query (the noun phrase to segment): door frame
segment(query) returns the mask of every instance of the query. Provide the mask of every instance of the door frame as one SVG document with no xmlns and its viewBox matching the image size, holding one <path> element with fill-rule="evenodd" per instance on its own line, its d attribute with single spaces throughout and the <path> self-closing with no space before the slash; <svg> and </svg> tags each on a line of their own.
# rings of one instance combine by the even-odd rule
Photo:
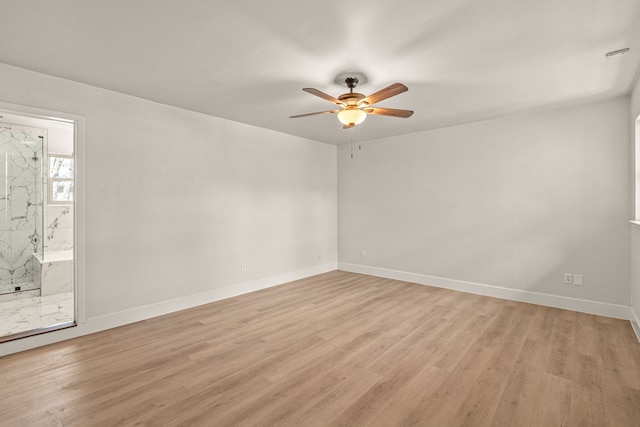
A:
<svg viewBox="0 0 640 427">
<path fill-rule="evenodd" d="M 45 120 L 72 123 L 74 127 L 74 146 L 73 150 L 74 166 L 74 214 L 73 281 L 74 303 L 74 317 L 76 325 L 85 324 L 86 318 L 85 253 L 85 188 L 84 184 L 85 168 L 85 118 L 76 114 L 14 104 L 0 102 L 0 115 L 4 113 Z"/>
</svg>

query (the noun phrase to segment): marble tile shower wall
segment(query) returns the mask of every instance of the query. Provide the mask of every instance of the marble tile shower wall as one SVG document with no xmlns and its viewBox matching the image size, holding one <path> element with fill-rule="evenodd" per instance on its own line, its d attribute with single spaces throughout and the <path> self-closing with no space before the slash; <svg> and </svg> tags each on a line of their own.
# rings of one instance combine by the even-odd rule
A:
<svg viewBox="0 0 640 427">
<path fill-rule="evenodd" d="M 73 206 L 69 205 L 48 205 L 46 208 L 46 225 L 44 245 L 44 253 L 69 250 L 73 250 Z"/>
<path fill-rule="evenodd" d="M 34 261 L 32 255 L 37 249 L 42 240 L 43 230 L 42 208 L 43 208 L 41 169 L 43 148 L 46 138 L 46 130 L 0 123 L 0 294 L 14 291 L 16 286 L 20 286 L 22 290 L 36 289 L 40 286 L 34 278 Z"/>
</svg>

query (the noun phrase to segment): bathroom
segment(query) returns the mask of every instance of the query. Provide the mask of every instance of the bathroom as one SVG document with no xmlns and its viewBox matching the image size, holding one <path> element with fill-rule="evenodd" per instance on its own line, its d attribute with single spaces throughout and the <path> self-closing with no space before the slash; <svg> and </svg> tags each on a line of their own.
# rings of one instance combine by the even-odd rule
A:
<svg viewBox="0 0 640 427">
<path fill-rule="evenodd" d="M 68 121 L 19 115 L 0 111 L 0 342 L 59 328 L 73 325 L 75 312 L 73 279 L 74 215 L 73 195 L 74 185 L 74 124 Z"/>
</svg>

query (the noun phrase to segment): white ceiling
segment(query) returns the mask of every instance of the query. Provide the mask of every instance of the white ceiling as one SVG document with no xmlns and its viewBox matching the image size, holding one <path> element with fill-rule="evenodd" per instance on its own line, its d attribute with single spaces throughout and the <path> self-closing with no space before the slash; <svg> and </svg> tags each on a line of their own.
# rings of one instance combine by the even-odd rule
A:
<svg viewBox="0 0 640 427">
<path fill-rule="evenodd" d="M 333 144 L 391 136 L 486 119 L 503 115 L 598 100 L 628 93 L 640 67 L 640 0 L 410 0 L 406 1 L 200 0 L 179 1 L 161 0 L 38 0 L 28 1 L 0 0 L 0 62 L 196 111 Z M 357 89 L 367 95 L 397 81 L 408 85 L 408 92 L 376 104 L 381 107 L 412 109 L 416 113 L 409 119 L 372 116 L 354 129 L 343 130 L 334 114 L 289 120 L 290 115 L 332 109 L 330 103 L 300 90 L 311 86 L 335 96 L 347 91 L 333 80 L 343 72 L 364 72 L 369 81 Z M 630 47 L 627 56 L 605 59 L 605 52 Z"/>
</svg>

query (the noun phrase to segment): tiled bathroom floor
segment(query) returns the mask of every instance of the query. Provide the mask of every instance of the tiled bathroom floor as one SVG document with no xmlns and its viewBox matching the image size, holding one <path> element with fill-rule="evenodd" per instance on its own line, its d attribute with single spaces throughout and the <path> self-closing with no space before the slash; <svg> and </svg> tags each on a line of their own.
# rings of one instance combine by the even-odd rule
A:
<svg viewBox="0 0 640 427">
<path fill-rule="evenodd" d="M 68 292 L 43 297 L 37 296 L 0 302 L 0 337 L 40 328 L 47 327 L 67 322 L 73 321 L 74 315 L 73 292 Z"/>
</svg>

